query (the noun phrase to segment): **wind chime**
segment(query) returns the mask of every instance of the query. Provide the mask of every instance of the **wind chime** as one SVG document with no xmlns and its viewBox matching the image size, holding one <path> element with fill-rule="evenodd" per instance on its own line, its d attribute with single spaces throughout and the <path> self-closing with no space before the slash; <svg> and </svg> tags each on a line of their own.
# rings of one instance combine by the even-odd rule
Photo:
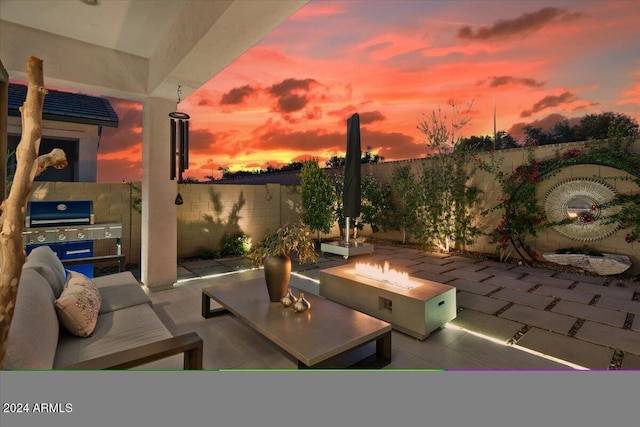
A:
<svg viewBox="0 0 640 427">
<path fill-rule="evenodd" d="M 176 111 L 169 113 L 171 130 L 170 131 L 171 138 L 170 157 L 170 179 L 175 180 L 177 170 L 178 184 L 183 183 L 182 173 L 188 169 L 189 163 L 188 150 L 189 152 L 189 121 L 190 117 L 188 114 L 178 111 L 178 106 L 181 101 L 181 86 L 178 86 L 177 93 L 178 99 L 176 105 Z M 183 200 L 179 192 L 175 200 L 175 204 L 179 205 L 183 204 Z"/>
</svg>

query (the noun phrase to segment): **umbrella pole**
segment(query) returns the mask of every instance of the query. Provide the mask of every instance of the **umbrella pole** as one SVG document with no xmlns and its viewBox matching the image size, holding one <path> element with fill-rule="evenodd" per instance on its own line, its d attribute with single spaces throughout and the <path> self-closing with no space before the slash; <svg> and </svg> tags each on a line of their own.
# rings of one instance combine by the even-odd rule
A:
<svg viewBox="0 0 640 427">
<path fill-rule="evenodd" d="M 346 217 L 345 237 L 345 243 L 348 244 L 349 244 L 350 226 L 350 218 L 348 217 Z"/>
</svg>

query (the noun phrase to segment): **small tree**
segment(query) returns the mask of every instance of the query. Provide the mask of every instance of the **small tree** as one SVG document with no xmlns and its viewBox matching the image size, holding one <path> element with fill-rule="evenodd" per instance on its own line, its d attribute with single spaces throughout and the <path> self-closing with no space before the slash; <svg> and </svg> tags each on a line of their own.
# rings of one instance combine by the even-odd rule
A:
<svg viewBox="0 0 640 427">
<path fill-rule="evenodd" d="M 361 212 L 361 218 L 358 224 L 369 224 L 373 233 L 378 232 L 385 224 L 387 215 L 391 207 L 390 196 L 390 187 L 387 185 L 382 185 L 373 175 L 369 174 L 362 177 L 361 186 L 362 201 Z"/>
<path fill-rule="evenodd" d="M 364 224 L 368 224 L 374 233 L 379 231 L 381 227 L 386 227 L 388 214 L 391 207 L 391 191 L 389 186 L 380 184 L 373 175 L 364 175 L 361 181 L 361 194 L 362 200 L 361 209 L 361 213 L 357 218 L 353 218 L 353 224 L 354 238 L 357 238 L 357 230 L 362 230 Z M 333 188 L 333 210 L 334 220 L 339 224 L 341 236 L 343 234 L 345 221 L 344 209 L 342 205 L 342 196 L 344 189 L 344 174 L 335 174 L 329 179 Z"/>
<path fill-rule="evenodd" d="M 338 224 L 340 231 L 341 237 L 344 233 L 344 225 L 346 221 L 344 213 L 343 201 L 344 183 L 344 175 L 340 173 L 331 176 L 330 181 L 332 185 L 333 195 L 333 213 L 334 221 Z"/>
<path fill-rule="evenodd" d="M 319 244 L 321 240 L 320 233 L 329 233 L 334 219 L 334 193 L 331 181 L 324 170 L 320 168 L 316 160 L 305 161 L 300 173 L 301 179 L 302 214 L 301 219 L 309 227 L 311 231 L 316 231 Z"/>
<path fill-rule="evenodd" d="M 25 258 L 22 233 L 24 228 L 26 207 L 35 177 L 49 167 L 64 168 L 68 164 L 63 149 L 53 149 L 50 153 L 38 156 L 42 132 L 42 113 L 45 96 L 47 92 L 44 86 L 43 63 L 39 58 L 30 57 L 27 63 L 27 78 L 29 84 L 25 101 L 20 110 L 22 118 L 22 136 L 16 150 L 17 165 L 13 181 L 7 199 L 2 202 L 0 221 L 0 246 L 1 254 L 0 279 L 0 370 L 4 369 L 5 356 L 9 331 L 13 317 L 19 283 Z"/>
<path fill-rule="evenodd" d="M 402 232 L 402 243 L 406 245 L 407 237 L 412 231 L 416 229 L 418 200 L 417 195 L 418 182 L 412 173 L 409 165 L 398 165 L 394 170 L 392 174 L 391 189 L 391 207 L 394 221 L 388 221 L 389 228 Z"/>
<path fill-rule="evenodd" d="M 479 189 L 468 184 L 475 170 L 470 161 L 468 151 L 455 149 L 461 140 L 460 132 L 470 121 L 471 101 L 463 111 L 454 100 L 450 100 L 451 113 L 450 117 L 440 109 L 424 116 L 419 122 L 418 129 L 425 135 L 427 150 L 430 157 L 424 167 L 420 177 L 418 219 L 416 223 L 415 234 L 425 247 L 437 247 L 446 252 L 450 251 L 453 246 L 463 246 L 471 242 L 480 233 L 479 229 L 473 226 L 473 216 L 471 209 L 479 200 Z"/>
</svg>

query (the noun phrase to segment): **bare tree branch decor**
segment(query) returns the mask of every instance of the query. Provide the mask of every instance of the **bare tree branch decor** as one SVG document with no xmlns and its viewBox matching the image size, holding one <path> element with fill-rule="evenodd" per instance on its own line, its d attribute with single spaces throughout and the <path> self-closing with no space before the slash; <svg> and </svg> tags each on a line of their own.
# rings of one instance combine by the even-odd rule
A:
<svg viewBox="0 0 640 427">
<path fill-rule="evenodd" d="M 5 354 L 7 346 L 7 339 L 13 315 L 22 269 L 25 259 L 22 234 L 24 229 L 26 207 L 35 177 L 48 167 L 64 168 L 68 163 L 63 151 L 55 148 L 51 153 L 38 157 L 40 143 L 42 132 L 42 113 L 45 96 L 47 92 L 44 86 L 43 67 L 42 60 L 35 57 L 30 57 L 27 64 L 28 89 L 26 99 L 20 110 L 22 118 L 22 135 L 16 150 L 16 173 L 7 199 L 2 203 L 0 221 L 1 230 L 0 235 L 1 253 L 0 281 L 0 369 L 4 369 Z"/>
</svg>

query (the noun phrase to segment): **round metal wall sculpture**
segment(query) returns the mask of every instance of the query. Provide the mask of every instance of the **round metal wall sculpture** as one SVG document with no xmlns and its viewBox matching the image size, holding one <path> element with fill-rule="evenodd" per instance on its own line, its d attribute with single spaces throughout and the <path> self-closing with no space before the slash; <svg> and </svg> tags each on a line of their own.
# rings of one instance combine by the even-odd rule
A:
<svg viewBox="0 0 640 427">
<path fill-rule="evenodd" d="M 553 227 L 557 232 L 570 239 L 587 242 L 606 238 L 615 232 L 619 225 L 618 223 L 607 223 L 606 218 L 615 212 L 615 208 L 603 208 L 602 205 L 612 200 L 616 194 L 614 190 L 606 184 L 595 179 L 583 178 L 576 178 L 561 182 L 549 190 L 545 197 L 544 207 L 547 219 L 551 222 L 557 222 L 569 219 L 574 222 Z"/>
</svg>

